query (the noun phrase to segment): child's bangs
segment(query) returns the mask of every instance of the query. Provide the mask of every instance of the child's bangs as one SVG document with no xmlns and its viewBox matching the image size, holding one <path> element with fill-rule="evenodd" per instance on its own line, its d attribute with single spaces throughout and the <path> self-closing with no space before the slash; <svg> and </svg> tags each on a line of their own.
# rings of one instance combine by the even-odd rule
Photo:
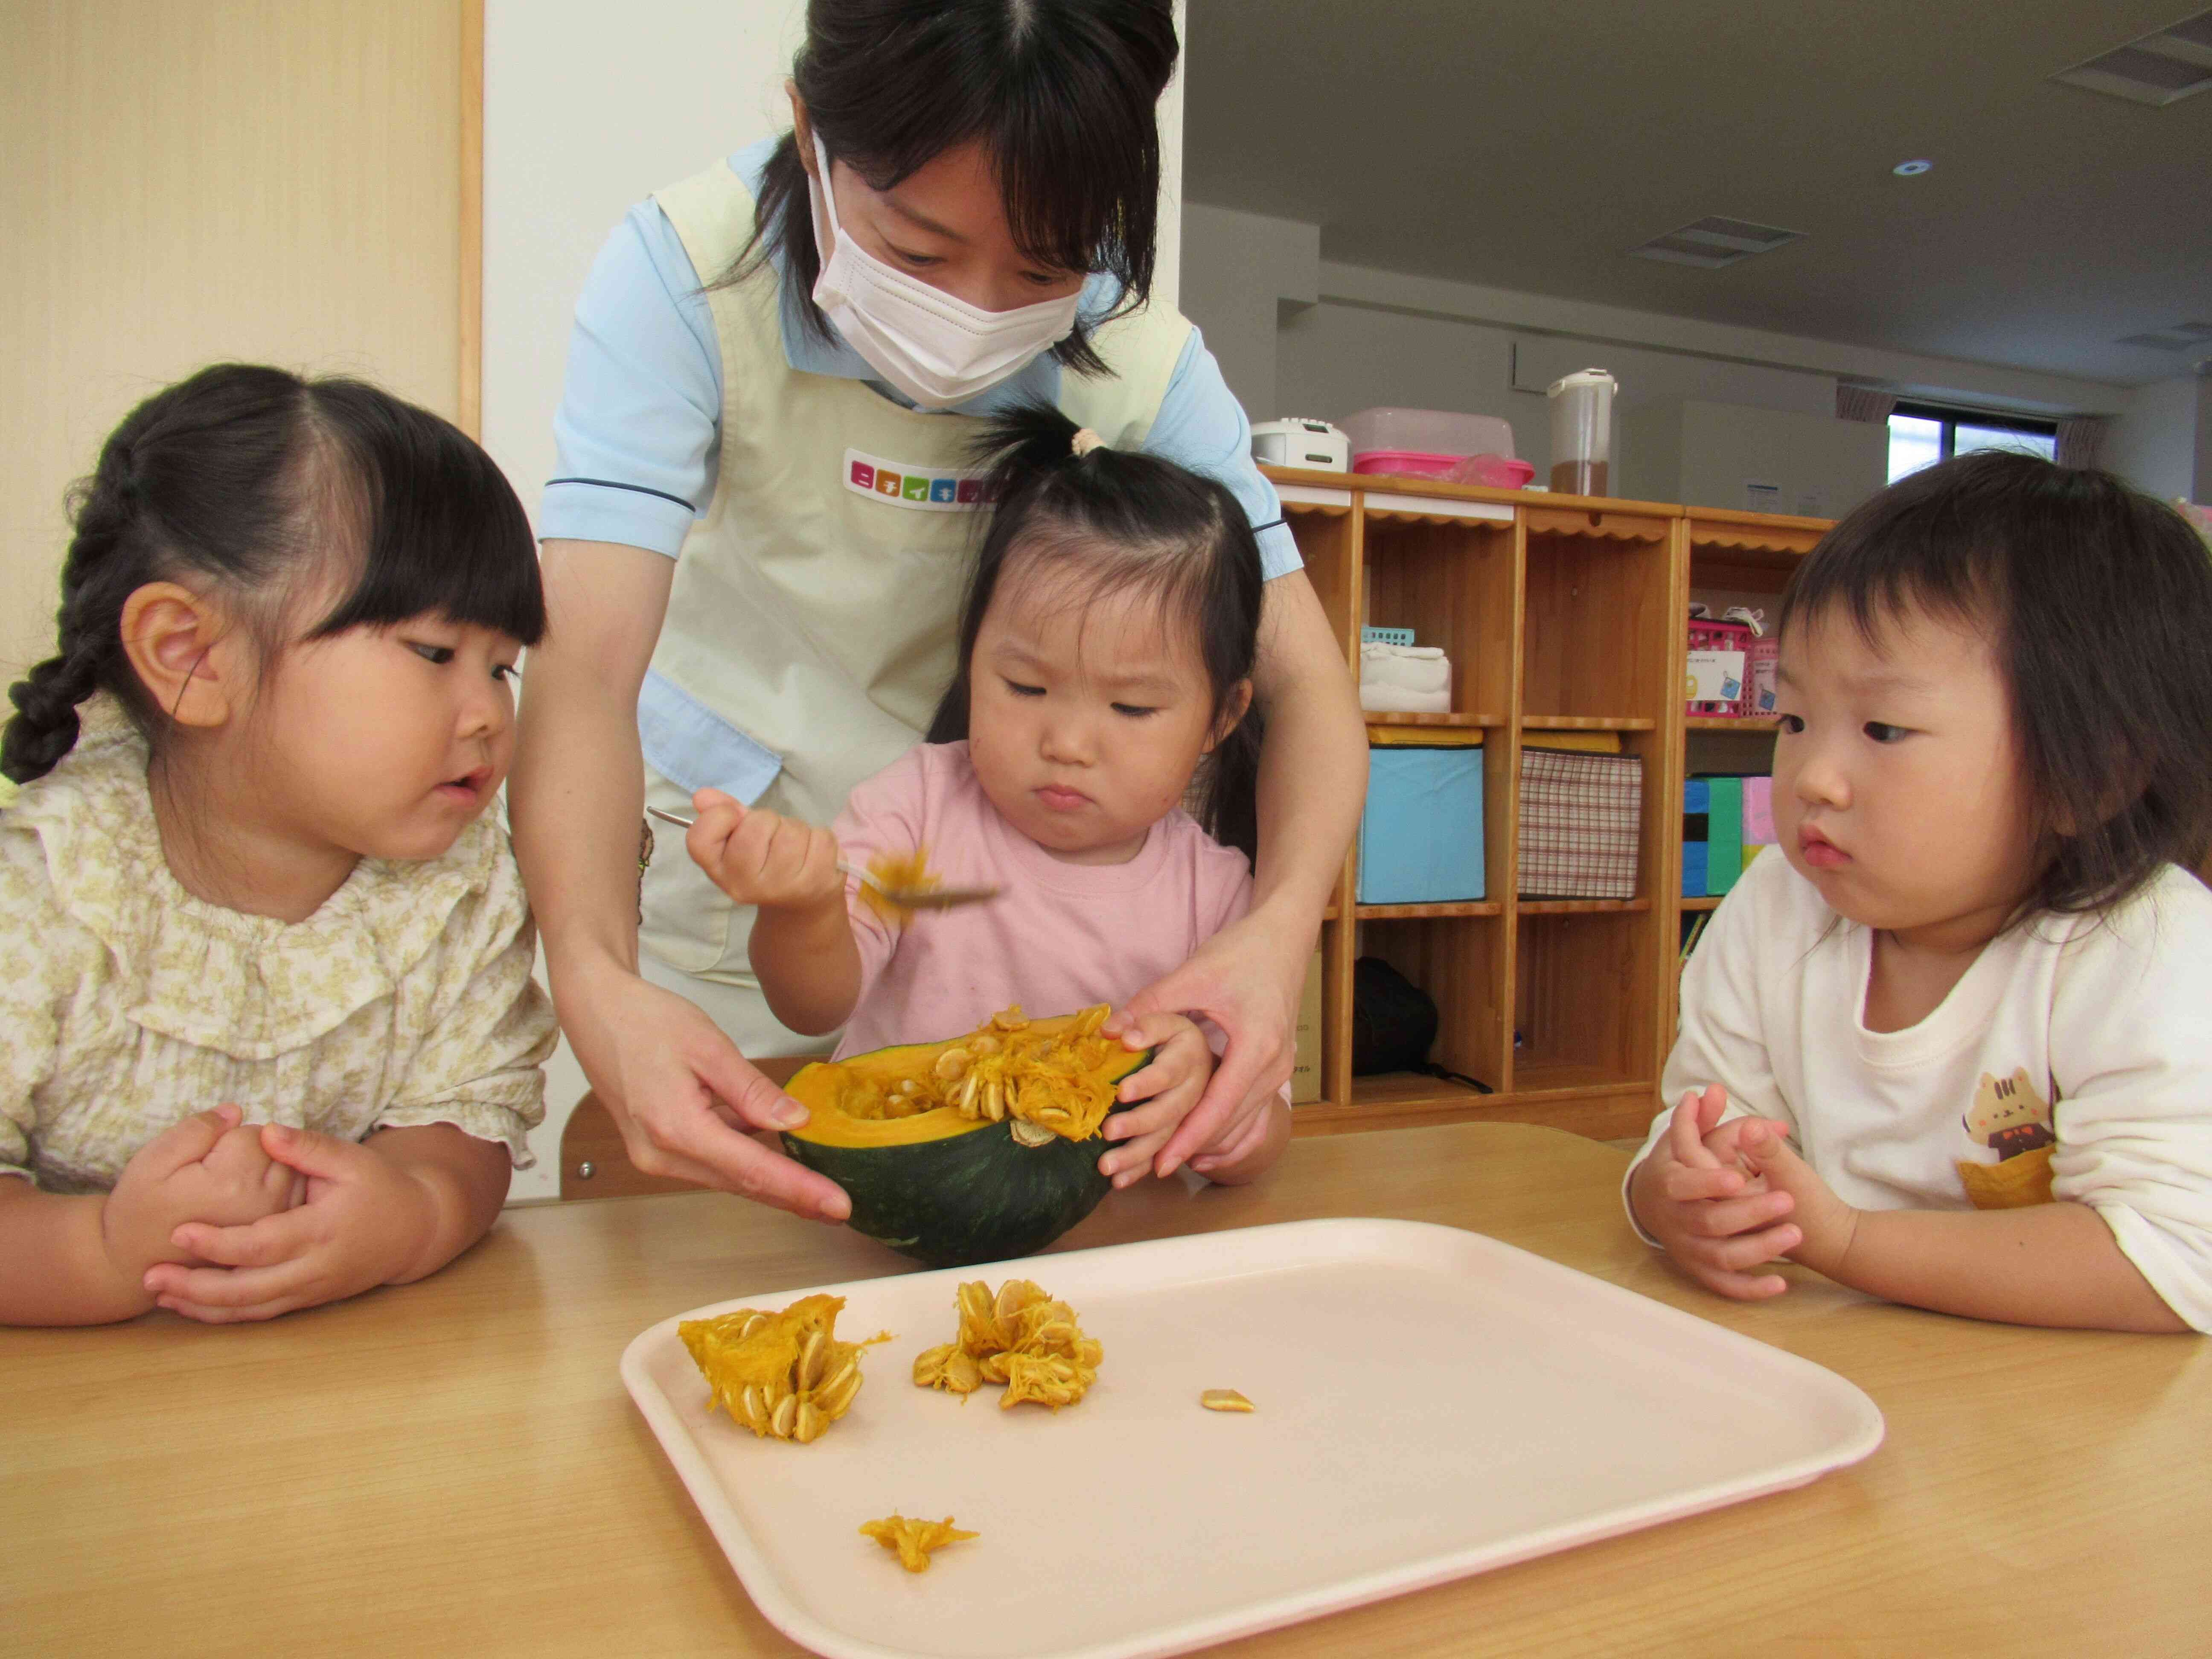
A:
<svg viewBox="0 0 2212 1659">
<path fill-rule="evenodd" d="M 1880 649 L 1890 627 L 1917 611 L 1995 633 L 2006 603 L 2004 554 L 1987 524 L 1976 524 L 1949 502 L 1916 500 L 1907 480 L 1869 501 L 1831 530 L 1794 574 L 1782 597 L 1777 634 L 1838 616 L 1847 617 L 1869 646 Z"/>
<path fill-rule="evenodd" d="M 428 612 L 489 629 L 534 647 L 546 631 L 545 607 L 534 539 L 521 504 L 499 468 L 479 447 L 442 420 L 349 383 L 325 381 L 313 386 L 315 416 L 337 461 L 352 477 L 325 481 L 339 499 L 349 496 L 359 540 L 359 571 L 350 591 L 307 635 L 325 638 L 356 627 L 389 626 Z"/>
</svg>

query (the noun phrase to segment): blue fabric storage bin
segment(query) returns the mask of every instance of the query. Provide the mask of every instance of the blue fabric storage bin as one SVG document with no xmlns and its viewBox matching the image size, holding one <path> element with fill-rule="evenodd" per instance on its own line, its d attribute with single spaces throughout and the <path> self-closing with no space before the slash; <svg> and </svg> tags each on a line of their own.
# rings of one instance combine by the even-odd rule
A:
<svg viewBox="0 0 2212 1659">
<path fill-rule="evenodd" d="M 1479 744 L 1446 747 L 1379 747 L 1370 750 L 1368 794 L 1362 825 L 1356 896 L 1358 902 L 1374 904 L 1463 902 L 1485 898 L 1483 749 Z"/>
</svg>

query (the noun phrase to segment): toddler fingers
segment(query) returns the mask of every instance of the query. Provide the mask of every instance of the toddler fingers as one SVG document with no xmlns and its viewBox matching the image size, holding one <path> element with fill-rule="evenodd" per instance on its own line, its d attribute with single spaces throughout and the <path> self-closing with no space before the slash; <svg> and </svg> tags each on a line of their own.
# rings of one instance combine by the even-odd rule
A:
<svg viewBox="0 0 2212 1659">
<path fill-rule="evenodd" d="M 1143 1178 L 1158 1152 L 1167 1142 L 1172 1129 L 1171 1125 L 1123 1143 L 1102 1157 L 1099 1166 L 1101 1173 L 1108 1176 L 1116 1191 L 1124 1188 Z"/>
<path fill-rule="evenodd" d="M 1672 1114 L 1666 1139 L 1677 1164 L 1692 1169 L 1717 1167 L 1719 1160 L 1704 1145 L 1705 1127 L 1701 1121 L 1701 1096 L 1686 1092 Z"/>
<path fill-rule="evenodd" d="M 1717 1293 L 1732 1299 L 1748 1301 L 1770 1299 L 1787 1291 L 1788 1281 L 1778 1274 L 1759 1274 L 1729 1272 L 1696 1274 L 1698 1281 Z"/>
<path fill-rule="evenodd" d="M 183 1118 L 144 1149 L 152 1155 L 151 1161 L 163 1174 L 205 1159 L 228 1132 L 236 1127 L 242 1115 L 237 1105 L 226 1103 Z"/>
<path fill-rule="evenodd" d="M 149 1269 L 143 1285 L 166 1306 L 173 1300 L 210 1310 L 227 1310 L 235 1318 L 240 1311 L 287 1298 L 295 1298 L 289 1305 L 301 1305 L 319 1276 L 319 1269 L 311 1261 L 295 1261 L 272 1267 L 236 1270 L 221 1267 L 189 1267 L 167 1263 Z"/>
<path fill-rule="evenodd" d="M 1694 1206 L 1684 1217 L 1684 1227 L 1692 1236 L 1716 1240 L 1732 1238 L 1781 1221 L 1794 1211 L 1794 1201 L 1787 1192 L 1765 1191 L 1730 1199 L 1719 1199 Z"/>
<path fill-rule="evenodd" d="M 1692 1240 L 1686 1252 L 1703 1267 L 1717 1271 L 1739 1273 L 1784 1258 L 1802 1242 L 1802 1231 L 1794 1224 L 1787 1222 L 1755 1232 L 1741 1234 L 1723 1240 Z"/>
<path fill-rule="evenodd" d="M 1660 1188 L 1665 1197 L 1681 1203 L 1731 1198 L 1741 1194 L 1747 1181 L 1744 1172 L 1732 1165 L 1688 1166 L 1672 1162 L 1660 1170 Z"/>
<path fill-rule="evenodd" d="M 182 1224 L 173 1231 L 171 1242 L 204 1261 L 225 1267 L 260 1268 L 295 1259 L 318 1240 L 323 1223 L 309 1206 L 285 1210 L 243 1226 L 217 1227 L 198 1222 Z"/>
</svg>

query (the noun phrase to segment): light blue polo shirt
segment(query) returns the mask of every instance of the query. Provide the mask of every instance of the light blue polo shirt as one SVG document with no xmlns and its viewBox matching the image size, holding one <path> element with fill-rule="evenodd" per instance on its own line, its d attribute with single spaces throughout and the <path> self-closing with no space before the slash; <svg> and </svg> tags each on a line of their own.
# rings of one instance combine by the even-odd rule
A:
<svg viewBox="0 0 2212 1659">
<path fill-rule="evenodd" d="M 562 404 L 556 418 L 556 465 L 540 505 L 541 538 L 617 542 L 676 556 L 696 514 L 708 504 L 718 470 L 722 364 L 707 300 L 686 250 L 659 205 L 649 198 L 632 207 L 603 246 L 577 303 Z M 1269 579 L 1302 568 L 1273 488 L 1252 462 L 1248 420 L 1194 326 L 1182 352 L 1143 449 L 1226 484 L 1255 527 L 1264 574 Z M 891 400 L 912 407 L 840 338 L 826 343 L 805 326 L 802 300 L 782 283 L 781 331 L 786 359 L 795 370 L 861 380 Z M 948 412 L 984 416 L 1020 404 L 1055 402 L 1062 366 L 1046 354 L 1006 382 Z M 732 155 L 728 163 L 755 196 L 776 140 L 770 137 Z M 1107 315 L 1120 295 L 1115 279 L 1102 272 L 1086 283 L 1079 309 L 1088 322 Z"/>
</svg>

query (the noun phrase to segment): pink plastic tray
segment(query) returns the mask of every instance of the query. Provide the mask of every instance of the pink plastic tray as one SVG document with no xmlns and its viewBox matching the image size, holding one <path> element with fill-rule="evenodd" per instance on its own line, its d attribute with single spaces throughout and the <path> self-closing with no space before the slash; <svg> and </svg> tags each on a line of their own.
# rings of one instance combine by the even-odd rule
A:
<svg viewBox="0 0 2212 1659">
<path fill-rule="evenodd" d="M 758 1438 L 706 1409 L 706 1389 L 667 1319 L 635 1339 L 621 1360 L 623 1380 L 757 1606 L 787 1636 L 830 1659 L 1126 1659 L 1188 1650 L 1799 1485 L 1871 1454 L 1883 1434 L 1880 1413 L 1857 1388 L 1808 1362 L 1476 1233 L 1395 1220 L 1338 1219 L 1286 1224 L 822 1287 L 848 1298 L 840 1334 L 895 1334 L 866 1360 L 866 1380 L 852 1413 L 811 1446 Z M 1000 1411 L 993 1389 L 967 1401 L 910 1385 L 915 1354 L 953 1335 L 957 1282 L 1028 1276 L 1071 1303 L 1106 1352 L 1098 1382 L 1076 1407 Z M 980 1531 L 912 1576 L 856 1528 L 896 1510 Z M 1196 1403 L 1206 1388 L 1238 1388 L 1257 1406 L 1251 1415 L 1213 1414 Z M 805 1291 L 775 1288 L 678 1316 L 787 1304 Z"/>
</svg>

